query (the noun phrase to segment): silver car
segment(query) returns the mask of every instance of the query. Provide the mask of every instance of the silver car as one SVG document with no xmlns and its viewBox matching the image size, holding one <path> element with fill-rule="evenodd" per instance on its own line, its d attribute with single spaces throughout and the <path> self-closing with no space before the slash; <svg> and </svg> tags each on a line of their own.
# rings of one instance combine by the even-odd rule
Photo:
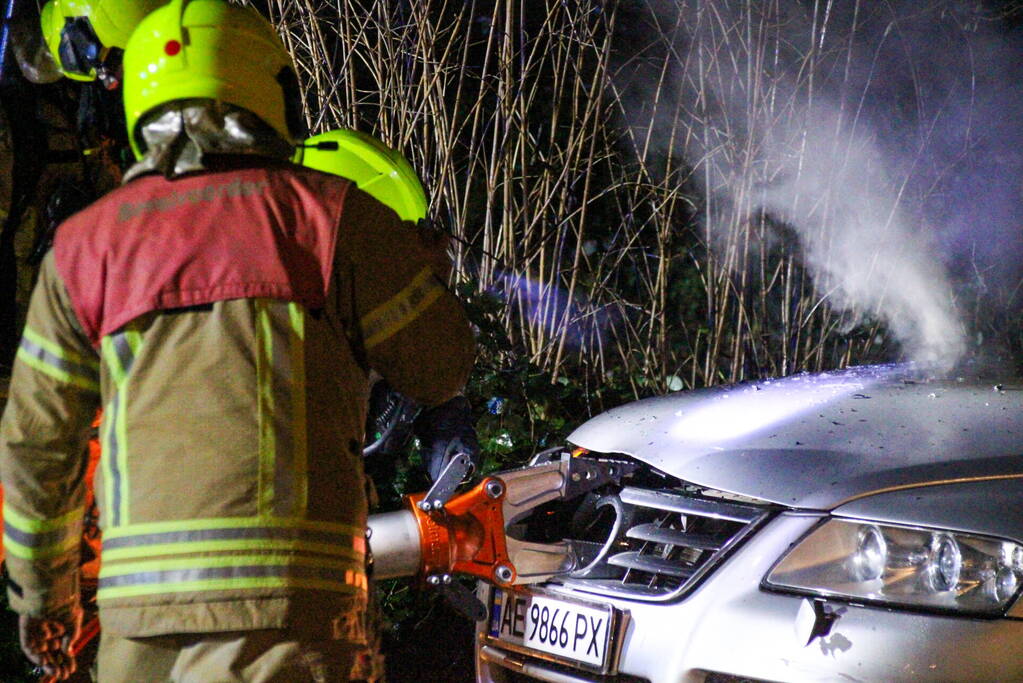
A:
<svg viewBox="0 0 1023 683">
<path fill-rule="evenodd" d="M 667 395 L 622 406 L 588 421 L 568 436 L 573 454 L 618 461 L 634 468 L 623 482 L 572 501 L 544 505 L 515 530 L 527 540 L 571 539 L 580 556 L 574 573 L 524 590 L 478 589 L 491 617 L 477 629 L 477 681 L 772 681 L 1023 680 L 1023 400 L 1021 385 L 965 380 L 919 380 L 906 366 L 876 366 Z"/>
</svg>

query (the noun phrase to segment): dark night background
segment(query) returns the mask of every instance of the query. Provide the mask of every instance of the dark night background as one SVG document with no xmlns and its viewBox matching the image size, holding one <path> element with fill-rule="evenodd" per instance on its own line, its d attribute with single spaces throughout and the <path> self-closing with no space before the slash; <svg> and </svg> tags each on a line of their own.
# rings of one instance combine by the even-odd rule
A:
<svg viewBox="0 0 1023 683">
<path fill-rule="evenodd" d="M 275 23 L 296 58 L 312 132 L 347 126 L 376 135 L 407 155 L 430 193 L 431 218 L 452 235 L 457 289 L 478 331 L 479 359 L 467 393 L 474 407 L 488 471 L 516 466 L 540 449 L 555 445 L 586 417 L 634 398 L 694 387 L 866 363 L 919 357 L 945 366 L 984 365 L 1017 376 L 1023 364 L 1021 203 L 1023 199 L 1023 1 L 812 0 L 687 2 L 492 0 L 461 3 L 354 0 L 333 3 L 251 2 Z M 4 393 L 34 274 L 31 255 L 44 247 L 56 195 L 72 208 L 111 187 L 119 158 L 83 157 L 102 132 L 119 136 L 117 107 L 81 106 L 107 96 L 67 81 L 41 87 L 22 80 L 7 54 L 0 95 L 0 383 Z M 470 681 L 473 627 L 435 594 L 401 581 L 381 584 L 390 680 Z M 397 508 L 401 494 L 428 486 L 412 445 L 394 462 L 369 462 L 385 510 Z M 12 614 L 6 610 L 0 654 L 0 679 L 25 680 Z M 876 258 L 878 237 L 895 235 L 904 248 L 883 275 L 862 282 L 863 269 Z M 835 198 L 827 212 L 801 209 L 819 196 Z M 801 149 L 804 139 L 825 140 L 824 150 Z M 900 218 L 878 230 L 878 212 Z M 816 169 L 809 184 L 795 168 Z M 752 47 L 736 38 L 754 34 Z"/>
</svg>

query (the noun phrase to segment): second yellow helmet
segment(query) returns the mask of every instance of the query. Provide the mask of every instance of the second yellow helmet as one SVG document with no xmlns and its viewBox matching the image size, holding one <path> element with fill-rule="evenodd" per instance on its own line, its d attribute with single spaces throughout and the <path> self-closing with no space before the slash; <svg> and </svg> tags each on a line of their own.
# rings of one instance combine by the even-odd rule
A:
<svg viewBox="0 0 1023 683">
<path fill-rule="evenodd" d="M 427 201 L 424 189 L 416 173 L 406 159 L 398 152 L 372 136 L 349 129 L 337 129 L 311 137 L 300 146 L 293 160 L 298 164 L 353 180 L 359 188 L 396 212 L 403 221 L 417 222 L 427 216 Z"/>
<path fill-rule="evenodd" d="M 41 10 L 40 20 L 43 37 L 51 54 L 65 76 L 75 80 L 90 81 L 100 77 L 109 88 L 115 86 L 122 52 L 131 34 L 144 17 L 168 0 L 48 0 Z"/>
</svg>

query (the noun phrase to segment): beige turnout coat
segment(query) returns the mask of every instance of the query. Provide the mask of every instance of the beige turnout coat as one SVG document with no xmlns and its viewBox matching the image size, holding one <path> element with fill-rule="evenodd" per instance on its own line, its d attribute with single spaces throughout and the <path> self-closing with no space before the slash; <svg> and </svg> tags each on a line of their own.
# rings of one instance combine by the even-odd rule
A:
<svg viewBox="0 0 1023 683">
<path fill-rule="evenodd" d="M 21 613 L 54 614 L 75 602 L 86 438 L 96 408 L 103 407 L 102 456 L 96 486 L 104 541 L 98 598 L 104 631 L 129 637 L 284 627 L 326 637 L 358 638 L 356 619 L 365 600 L 365 501 L 361 460 L 368 373 L 375 369 L 398 390 L 429 405 L 444 401 L 462 388 L 472 361 L 472 332 L 456 299 L 445 289 L 446 261 L 442 248 L 345 180 L 301 168 L 253 159 L 172 180 L 143 175 L 63 223 L 35 288 L 0 430 L 0 466 L 5 494 L 3 516 L 12 606 Z"/>
</svg>

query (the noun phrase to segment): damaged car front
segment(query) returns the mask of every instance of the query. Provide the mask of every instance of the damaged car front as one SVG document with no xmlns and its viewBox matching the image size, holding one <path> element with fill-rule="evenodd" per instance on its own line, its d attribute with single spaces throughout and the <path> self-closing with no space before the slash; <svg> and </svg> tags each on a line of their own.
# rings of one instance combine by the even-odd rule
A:
<svg viewBox="0 0 1023 683">
<path fill-rule="evenodd" d="M 619 681 L 1023 680 L 1023 431 L 1023 386 L 961 379 L 921 380 L 904 366 L 876 366 L 682 393 L 640 401 L 607 412 L 578 427 L 562 452 L 542 454 L 539 459 L 583 457 L 621 463 L 627 475 L 618 483 L 569 501 L 543 505 L 512 531 L 528 541 L 570 540 L 578 555 L 573 572 L 536 586 L 511 590 L 479 587 L 490 618 L 477 629 L 477 681 Z"/>
</svg>

